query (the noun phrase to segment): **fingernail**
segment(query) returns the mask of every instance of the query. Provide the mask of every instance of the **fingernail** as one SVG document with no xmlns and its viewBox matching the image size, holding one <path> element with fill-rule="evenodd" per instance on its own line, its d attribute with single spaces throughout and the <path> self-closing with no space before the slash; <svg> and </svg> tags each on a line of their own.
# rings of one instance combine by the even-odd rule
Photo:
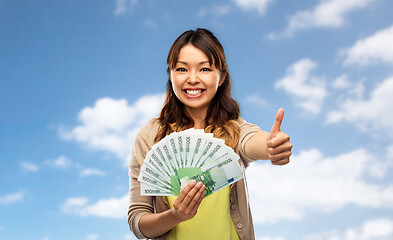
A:
<svg viewBox="0 0 393 240">
<path fill-rule="evenodd" d="M 202 183 L 203 182 L 198 182 L 197 185 L 197 187 L 201 187 Z"/>
</svg>

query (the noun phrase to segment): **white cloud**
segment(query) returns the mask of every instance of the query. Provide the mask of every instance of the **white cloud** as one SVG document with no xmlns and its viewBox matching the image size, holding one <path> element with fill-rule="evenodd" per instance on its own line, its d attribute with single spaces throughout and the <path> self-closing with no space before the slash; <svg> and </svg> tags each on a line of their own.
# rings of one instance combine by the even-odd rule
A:
<svg viewBox="0 0 393 240">
<path fill-rule="evenodd" d="M 223 4 L 222 5 L 205 7 L 201 8 L 198 13 L 198 17 L 204 17 L 208 15 L 223 16 L 229 14 L 231 11 L 231 9 L 229 5 Z"/>
<path fill-rule="evenodd" d="M 71 198 L 67 199 L 61 207 L 62 211 L 66 213 L 74 214 L 84 216 L 96 216 L 114 218 L 122 218 L 126 217 L 126 214 L 128 206 L 128 194 L 120 198 L 115 198 L 99 200 L 98 202 L 94 204 L 88 205 L 89 200 L 83 197 Z"/>
<path fill-rule="evenodd" d="M 83 170 L 79 173 L 80 178 L 81 177 L 96 176 L 105 176 L 106 174 L 105 172 L 98 169 L 95 169 L 87 168 Z"/>
<path fill-rule="evenodd" d="M 44 164 L 51 167 L 59 169 L 63 169 L 63 170 L 68 168 L 72 166 L 72 161 L 68 158 L 65 156 L 63 155 L 57 158 L 52 160 L 48 160 L 44 161 Z"/>
<path fill-rule="evenodd" d="M 67 157 L 63 155 L 55 159 L 47 160 L 43 161 L 42 168 L 47 167 L 63 170 L 64 170 L 68 169 L 72 167 L 77 169 L 81 169 L 79 175 L 80 177 L 97 176 L 104 176 L 107 174 L 103 171 L 98 169 L 90 168 L 85 168 L 81 165 L 77 163 L 73 163 L 73 161 Z M 24 172 L 34 172 L 38 171 L 39 167 L 37 165 L 27 162 L 21 162 L 20 164 Z"/>
<path fill-rule="evenodd" d="M 355 228 L 351 228 L 344 231 L 339 231 L 335 230 L 328 232 L 316 234 L 308 235 L 304 237 L 304 240 L 333 240 L 337 239 L 344 240 L 389 240 L 393 238 L 393 221 L 390 219 L 383 218 L 379 219 L 373 219 L 366 222 L 362 224 L 362 226 Z"/>
<path fill-rule="evenodd" d="M 261 237 L 256 240 L 283 240 L 283 238 L 279 237 L 275 237 L 263 236 L 265 237 Z"/>
<path fill-rule="evenodd" d="M 21 161 L 20 163 L 20 167 L 21 167 L 23 172 L 37 172 L 39 169 L 40 168 L 36 165 L 30 162 Z"/>
<path fill-rule="evenodd" d="M 294 100 L 296 105 L 306 111 L 314 114 L 318 114 L 321 110 L 322 105 L 323 101 L 327 94 L 325 80 L 321 78 L 316 77 L 310 74 L 311 71 L 317 67 L 316 63 L 309 59 L 302 59 L 287 68 L 287 73 L 285 77 L 277 81 L 275 87 L 279 89 L 283 89 L 292 96 Z"/>
<path fill-rule="evenodd" d="M 268 5 L 274 0 L 234 0 L 234 2 L 244 10 L 248 11 L 252 11 L 257 10 L 260 14 L 264 14 L 266 12 Z"/>
<path fill-rule="evenodd" d="M 109 98 L 98 99 L 93 107 L 86 107 L 81 110 L 78 116 L 79 125 L 70 130 L 62 128 L 59 129 L 61 137 L 67 140 L 73 140 L 80 143 L 89 148 L 95 150 L 100 150 L 109 152 L 121 159 L 125 159 L 129 153 L 132 143 L 134 137 L 141 127 L 145 124 L 152 118 L 157 116 L 162 107 L 164 100 L 164 94 L 159 94 L 155 95 L 147 95 L 140 98 L 133 104 L 129 105 L 126 99 L 117 100 Z"/>
<path fill-rule="evenodd" d="M 72 167 L 77 169 L 81 169 L 79 173 L 80 178 L 81 177 L 98 176 L 104 176 L 107 174 L 103 171 L 98 169 L 92 168 L 85 168 L 81 165 L 77 163 L 73 163 L 73 161 L 67 157 L 63 155 L 53 160 L 45 160 L 43 163 L 44 165 L 49 167 L 52 168 L 63 170 L 68 169 Z"/>
<path fill-rule="evenodd" d="M 284 219 L 293 220 L 300 220 L 309 212 L 333 212 L 349 204 L 373 208 L 393 208 L 393 186 L 378 185 L 366 182 L 365 177 L 373 177 L 382 178 L 386 175 L 387 165 L 373 156 L 364 149 L 359 149 L 333 157 L 324 157 L 318 149 L 310 149 L 299 153 L 291 158 L 291 164 L 279 167 L 267 163 L 263 164 L 258 163 L 250 165 L 246 172 L 251 200 L 251 206 L 255 223 L 260 224 L 268 222 L 274 223 Z"/>
<path fill-rule="evenodd" d="M 122 15 L 128 12 L 131 12 L 134 8 L 137 3 L 137 0 L 115 0 L 115 9 L 114 14 L 117 16 Z"/>
<path fill-rule="evenodd" d="M 265 100 L 258 94 L 254 94 L 249 96 L 244 100 L 249 103 L 254 104 L 260 107 L 266 107 L 267 103 L 266 100 Z"/>
<path fill-rule="evenodd" d="M 9 194 L 2 196 L 0 196 L 0 204 L 9 204 L 14 203 L 20 201 L 22 201 L 24 199 L 24 195 L 22 191 L 20 191 L 18 192 Z"/>
<path fill-rule="evenodd" d="M 145 19 L 143 22 L 145 25 L 151 29 L 157 29 L 158 25 L 158 23 L 152 19 Z"/>
<path fill-rule="evenodd" d="M 338 110 L 335 110 L 328 113 L 327 118 L 327 123 L 334 123 L 342 121 L 345 121 L 353 124 L 363 131 L 368 132 L 381 131 L 391 135 L 393 132 L 393 112 L 390 110 L 393 105 L 393 76 L 381 82 L 371 93 L 369 99 L 357 99 L 348 98 L 342 103 Z"/>
<path fill-rule="evenodd" d="M 391 160 L 393 160 L 393 145 L 391 145 L 387 147 L 386 152 L 386 157 Z"/>
<path fill-rule="evenodd" d="M 368 38 L 358 40 L 355 45 L 347 49 L 341 51 L 342 54 L 346 55 L 346 58 L 344 62 L 344 65 L 354 64 L 365 65 L 373 64 L 381 62 L 385 62 L 393 65 L 393 45 L 391 44 L 393 41 L 393 26 L 390 27 L 377 32 L 371 36 L 367 37 Z"/>
<path fill-rule="evenodd" d="M 286 28 L 280 33 L 269 33 L 268 38 L 272 40 L 279 38 L 286 37 L 290 37 L 294 35 L 298 31 L 307 29 L 316 28 L 336 28 L 340 27 L 345 23 L 346 19 L 345 20 L 346 15 L 355 10 L 365 8 L 373 2 L 378 0 L 344 0 L 346 1 L 338 0 L 326 0 L 321 2 L 311 10 L 305 10 L 297 12 L 296 14 L 290 17 L 289 22 Z"/>
<path fill-rule="evenodd" d="M 88 234 L 86 237 L 87 240 L 94 240 L 99 239 L 99 235 L 95 234 Z"/>
<path fill-rule="evenodd" d="M 349 89 L 348 94 L 352 96 L 357 99 L 361 99 L 363 96 L 365 91 L 365 87 L 364 85 L 365 79 L 361 79 L 354 85 Z"/>
<path fill-rule="evenodd" d="M 338 89 L 347 89 L 351 87 L 352 85 L 350 81 L 348 80 L 348 76 L 344 74 L 340 76 L 335 79 L 332 85 L 333 88 Z"/>
<path fill-rule="evenodd" d="M 123 237 L 124 240 L 136 239 L 135 238 L 133 235 L 129 234 L 125 234 Z"/>
<path fill-rule="evenodd" d="M 355 82 L 351 82 L 346 74 L 342 74 L 342 75 L 333 80 L 332 84 L 329 86 L 331 86 L 332 94 L 337 94 L 338 92 L 338 95 L 334 96 L 340 105 L 342 104 L 343 99 L 350 97 L 360 99 L 363 97 L 365 89 L 364 83 L 366 80 L 365 78 L 358 80 Z"/>
<path fill-rule="evenodd" d="M 75 198 L 71 198 L 67 199 L 65 203 L 61 206 L 61 209 L 65 212 L 72 212 L 73 209 L 85 206 L 87 204 L 88 200 L 87 198 L 81 197 L 77 197 Z"/>
</svg>

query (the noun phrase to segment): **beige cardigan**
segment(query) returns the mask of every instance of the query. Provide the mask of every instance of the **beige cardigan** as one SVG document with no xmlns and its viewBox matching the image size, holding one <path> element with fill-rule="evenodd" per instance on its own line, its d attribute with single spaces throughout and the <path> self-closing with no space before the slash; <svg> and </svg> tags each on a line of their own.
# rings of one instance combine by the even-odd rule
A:
<svg viewBox="0 0 393 240">
<path fill-rule="evenodd" d="M 164 197 L 160 196 L 155 197 L 149 196 L 140 196 L 140 183 L 137 179 L 140 172 L 140 168 L 143 164 L 146 154 L 154 144 L 154 138 L 159 128 L 159 124 L 157 120 L 152 120 L 141 129 L 137 135 L 133 146 L 129 163 L 129 198 L 128 219 L 129 227 L 138 239 L 146 238 L 139 229 L 139 219 L 146 213 L 159 213 L 170 209 L 169 205 L 165 202 Z M 231 185 L 230 198 L 230 213 L 236 227 L 237 232 L 242 240 L 255 239 L 252 219 L 248 201 L 247 187 L 245 178 Z M 240 129 L 240 139 L 235 151 L 241 156 L 241 164 L 247 166 L 249 162 L 254 161 L 245 155 L 244 146 L 245 142 L 255 133 L 262 130 L 258 126 L 248 123 L 241 118 L 239 119 Z M 169 232 L 155 239 L 162 240 L 167 239 Z"/>
</svg>

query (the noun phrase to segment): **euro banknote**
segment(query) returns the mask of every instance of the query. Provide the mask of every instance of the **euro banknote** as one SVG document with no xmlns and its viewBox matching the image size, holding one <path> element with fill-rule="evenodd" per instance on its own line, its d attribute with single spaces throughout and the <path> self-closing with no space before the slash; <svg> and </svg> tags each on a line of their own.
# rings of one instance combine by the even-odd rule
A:
<svg viewBox="0 0 393 240">
<path fill-rule="evenodd" d="M 210 133 L 204 133 L 203 130 L 189 129 L 181 132 L 175 132 L 167 136 L 153 146 L 146 156 L 138 178 L 141 183 L 141 195 L 148 196 L 177 196 L 181 191 L 190 181 L 195 180 L 202 183 L 206 186 L 205 193 L 206 197 L 223 188 L 241 179 L 243 176 L 242 170 L 239 164 L 239 156 L 235 153 L 233 149 L 226 145 L 224 140 L 215 137 Z"/>
</svg>

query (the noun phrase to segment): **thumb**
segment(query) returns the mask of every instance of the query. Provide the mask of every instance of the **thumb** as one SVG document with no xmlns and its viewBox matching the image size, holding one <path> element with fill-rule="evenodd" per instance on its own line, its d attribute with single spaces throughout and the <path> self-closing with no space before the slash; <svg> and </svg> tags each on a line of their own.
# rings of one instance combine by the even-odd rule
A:
<svg viewBox="0 0 393 240">
<path fill-rule="evenodd" d="M 277 112 L 275 119 L 275 121 L 270 131 L 270 135 L 273 136 L 275 136 L 280 130 L 281 125 L 284 115 L 284 109 L 280 108 Z"/>
</svg>

